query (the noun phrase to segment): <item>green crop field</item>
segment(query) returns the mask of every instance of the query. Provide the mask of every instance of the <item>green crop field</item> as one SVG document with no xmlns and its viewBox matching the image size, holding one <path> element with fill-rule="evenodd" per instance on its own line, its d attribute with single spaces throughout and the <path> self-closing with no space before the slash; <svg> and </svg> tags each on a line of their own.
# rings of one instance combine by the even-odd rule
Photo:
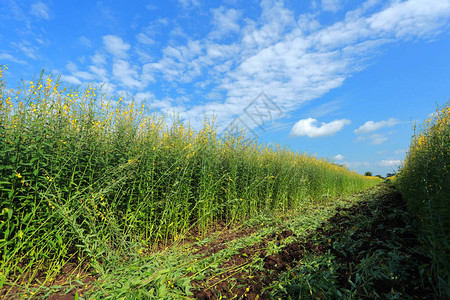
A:
<svg viewBox="0 0 450 300">
<path fill-rule="evenodd" d="M 391 260 L 401 265 L 401 260 L 389 252 L 375 252 L 358 260 L 359 279 L 349 276 L 352 285 L 340 288 L 339 274 L 332 272 L 339 245 L 347 245 L 325 224 L 334 222 L 333 215 L 343 207 L 347 209 L 383 191 L 390 193 L 388 188 L 379 186 L 359 196 L 351 196 L 380 184 L 380 178 L 360 175 L 336 164 L 282 147 L 262 144 L 255 140 L 246 140 L 244 132 L 219 135 L 213 120 L 205 120 L 203 128 L 195 130 L 175 116 L 165 116 L 154 113 L 144 106 L 136 107 L 132 99 L 108 96 L 92 87 L 81 90 L 61 86 L 53 77 L 43 75 L 15 90 L 7 89 L 2 68 L 0 72 L 0 273 L 0 295 L 15 298 L 36 298 L 71 293 L 76 298 L 196 298 L 245 297 L 256 300 L 260 294 L 270 298 L 294 298 L 303 295 L 315 298 L 365 294 L 376 298 L 376 284 L 367 284 L 379 279 L 365 274 L 361 261 L 372 259 Z M 419 220 L 420 240 L 431 249 L 430 282 L 438 295 L 448 293 L 449 164 L 450 160 L 449 119 L 450 107 L 443 107 L 414 139 L 404 167 L 394 180 L 407 201 L 408 213 L 394 209 L 398 216 Z M 303 256 L 286 260 L 282 269 L 271 265 L 268 258 L 292 248 L 296 242 Z M 269 278 L 264 284 L 266 289 L 258 289 L 247 282 L 248 287 L 240 287 L 236 275 L 249 271 L 245 278 Z M 373 224 L 375 218 L 359 207 L 365 217 L 353 221 Z M 321 227 L 327 236 L 310 235 Z M 275 238 L 280 229 L 285 228 L 286 236 Z M 396 283 L 385 292 L 394 296 Z M 368 227 L 356 222 L 351 230 Z M 355 248 L 354 258 L 358 256 L 364 248 Z M 426 259 L 422 270 L 428 275 Z M 315 242 L 316 246 L 308 244 L 308 238 Z M 408 231 L 418 224 L 409 224 Z M 330 246 L 333 239 L 341 241 Z M 379 274 L 391 274 L 382 269 Z"/>
</svg>

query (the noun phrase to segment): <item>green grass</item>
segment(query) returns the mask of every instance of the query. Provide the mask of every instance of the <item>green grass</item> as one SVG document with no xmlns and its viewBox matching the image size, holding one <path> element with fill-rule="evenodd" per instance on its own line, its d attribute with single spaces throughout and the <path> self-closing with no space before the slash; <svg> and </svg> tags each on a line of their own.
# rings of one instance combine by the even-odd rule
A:
<svg viewBox="0 0 450 300">
<path fill-rule="evenodd" d="M 250 218 L 238 228 L 224 229 L 197 241 L 184 244 L 176 244 L 155 253 L 145 252 L 118 263 L 91 286 L 91 290 L 79 295 L 85 299 L 184 299 L 195 296 L 195 288 L 210 289 L 217 300 L 226 293 L 227 299 L 239 299 L 239 295 L 234 294 L 233 288 L 248 287 L 251 291 L 252 285 L 245 284 L 265 282 L 260 292 L 270 299 L 333 299 L 337 298 L 348 299 L 363 298 L 408 299 L 415 295 L 430 296 L 433 292 L 427 283 L 429 275 L 428 265 L 416 259 L 424 254 L 409 238 L 412 231 L 408 214 L 403 208 L 404 201 L 391 195 L 396 191 L 388 186 L 382 185 L 365 193 L 321 204 L 310 203 L 300 209 L 283 213 L 283 217 L 265 214 Z M 291 261 L 288 268 L 279 272 L 265 269 L 265 259 L 272 255 L 281 255 L 288 246 L 297 243 L 310 243 L 314 247 L 306 248 L 302 256 Z M 33 294 L 43 299 L 55 292 L 65 292 L 75 288 L 79 288 L 80 284 L 74 280 L 71 285 L 29 286 L 22 293 Z M 236 238 L 222 240 L 226 233 L 248 229 L 254 229 L 253 233 L 240 235 Z M 210 249 L 211 245 L 217 246 L 224 245 L 219 251 L 200 252 L 199 249 Z M 293 235 L 280 239 L 276 237 L 281 231 L 291 231 Z M 313 251 L 315 244 L 325 249 L 320 254 Z M 226 282 L 227 290 L 218 288 L 220 281 Z M 342 221 L 331 223 L 332 218 L 336 219 L 337 210 Z M 244 256 L 244 263 L 235 260 L 238 256 Z M 344 286 L 342 277 L 346 273 L 348 277 L 344 277 Z"/>
<path fill-rule="evenodd" d="M 229 133 L 219 136 L 213 123 L 206 120 L 202 129 L 195 130 L 175 117 L 169 118 L 148 111 L 145 107 L 136 108 L 132 99 L 110 97 L 91 87 L 81 91 L 71 88 L 63 88 L 50 77 L 43 76 L 16 90 L 6 88 L 2 70 L 0 74 L 0 235 L 0 285 L 31 284 L 36 277 L 47 282 L 56 277 L 66 263 L 75 261 L 81 266 L 87 263 L 101 276 L 105 276 L 123 260 L 138 256 L 143 250 L 180 240 L 187 232 L 195 230 L 202 234 L 219 221 L 230 223 L 240 222 L 252 216 L 284 211 L 330 200 L 339 195 L 345 195 L 363 190 L 378 183 L 378 178 L 364 177 L 324 160 L 293 152 L 285 148 L 261 144 L 254 140 L 246 141 L 243 133 L 236 135 Z"/>
<path fill-rule="evenodd" d="M 416 217 L 416 225 L 421 233 L 421 239 L 431 252 L 434 264 L 433 273 L 439 294 L 445 298 L 450 296 L 450 243 L 449 239 L 450 229 L 450 106 L 448 103 L 443 107 L 437 110 L 435 114 L 425 121 L 421 127 L 415 129 L 415 134 L 413 138 L 403 167 L 395 179 L 395 183 L 399 188 L 408 202 L 409 209 Z"/>
</svg>

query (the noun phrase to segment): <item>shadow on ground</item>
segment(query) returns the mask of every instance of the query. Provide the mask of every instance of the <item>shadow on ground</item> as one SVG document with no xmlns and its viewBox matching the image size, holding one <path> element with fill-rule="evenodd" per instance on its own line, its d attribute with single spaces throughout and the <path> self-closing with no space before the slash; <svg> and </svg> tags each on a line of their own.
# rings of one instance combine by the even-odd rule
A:
<svg viewBox="0 0 450 300">
<path fill-rule="evenodd" d="M 219 276 L 193 282 L 195 299 L 204 299 L 238 298 L 245 299 L 298 299 L 302 298 L 323 299 L 343 298 L 434 299 L 433 288 L 428 279 L 431 262 L 419 244 L 401 195 L 394 187 L 385 184 L 358 196 L 363 200 L 348 208 L 337 208 L 337 212 L 317 229 L 306 237 L 299 238 L 290 230 L 281 230 L 277 233 L 264 237 L 260 243 L 241 249 L 221 266 L 226 271 Z M 287 237 L 294 237 L 294 242 L 283 245 L 280 251 L 275 254 L 269 254 L 266 250 L 269 242 L 281 243 Z M 260 269 L 249 272 L 245 265 L 254 262 L 256 256 L 261 260 Z"/>
</svg>

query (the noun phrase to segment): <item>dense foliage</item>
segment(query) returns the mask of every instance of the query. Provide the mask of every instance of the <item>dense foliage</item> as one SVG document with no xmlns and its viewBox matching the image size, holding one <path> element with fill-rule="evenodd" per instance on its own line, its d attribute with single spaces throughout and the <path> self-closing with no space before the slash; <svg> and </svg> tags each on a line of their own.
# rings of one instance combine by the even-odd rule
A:
<svg viewBox="0 0 450 300">
<path fill-rule="evenodd" d="M 441 294 L 450 296 L 450 280 L 449 276 L 450 264 L 450 246 L 449 242 L 450 224 L 450 106 L 448 104 L 436 111 L 420 128 L 416 128 L 415 134 L 411 142 L 410 148 L 401 172 L 396 176 L 395 181 L 407 201 L 409 208 L 417 218 L 418 227 L 421 232 L 422 239 L 429 248 L 434 259 L 434 274 Z"/>
<path fill-rule="evenodd" d="M 365 177 L 323 160 L 290 151 L 277 146 L 273 147 L 246 140 L 243 134 L 237 135 L 229 133 L 219 137 L 213 124 L 206 121 L 198 132 L 175 117 L 167 121 L 164 116 L 148 113 L 144 106 L 136 108 L 133 101 L 104 95 L 91 86 L 82 91 L 71 88 L 63 88 L 51 77 L 41 77 L 16 90 L 6 88 L 6 82 L 0 81 L 0 213 L 1 285 L 9 275 L 46 269 L 57 272 L 64 263 L 74 257 L 88 257 L 93 267 L 102 274 L 104 262 L 113 262 L 147 246 L 179 239 L 182 234 L 195 227 L 202 233 L 219 220 L 231 223 L 261 212 L 273 212 L 299 207 L 304 203 L 325 201 L 339 195 L 353 193 L 378 183 L 380 179 Z"/>
</svg>

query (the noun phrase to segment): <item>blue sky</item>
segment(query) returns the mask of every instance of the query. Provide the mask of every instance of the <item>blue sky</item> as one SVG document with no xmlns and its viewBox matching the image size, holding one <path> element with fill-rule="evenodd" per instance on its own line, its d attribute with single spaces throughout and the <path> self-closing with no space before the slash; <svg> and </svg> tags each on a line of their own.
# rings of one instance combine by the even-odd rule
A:
<svg viewBox="0 0 450 300">
<path fill-rule="evenodd" d="M 29 80 L 38 76 L 42 69 L 71 85 L 103 84 L 111 96 L 127 92 L 141 102 L 164 113 L 177 113 L 194 127 L 199 127 L 205 116 L 215 115 L 220 132 L 232 124 L 246 128 L 262 142 L 282 144 L 293 150 L 312 154 L 342 163 L 361 173 L 368 171 L 383 175 L 397 169 L 404 156 L 413 132 L 412 123 L 422 121 L 450 98 L 450 0 L 368 1 L 333 0 L 289 1 L 234 1 L 178 0 L 156 1 L 43 1 L 1 0 L 0 5 L 0 64 L 8 64 L 7 83 L 14 85 L 22 79 Z"/>
</svg>

